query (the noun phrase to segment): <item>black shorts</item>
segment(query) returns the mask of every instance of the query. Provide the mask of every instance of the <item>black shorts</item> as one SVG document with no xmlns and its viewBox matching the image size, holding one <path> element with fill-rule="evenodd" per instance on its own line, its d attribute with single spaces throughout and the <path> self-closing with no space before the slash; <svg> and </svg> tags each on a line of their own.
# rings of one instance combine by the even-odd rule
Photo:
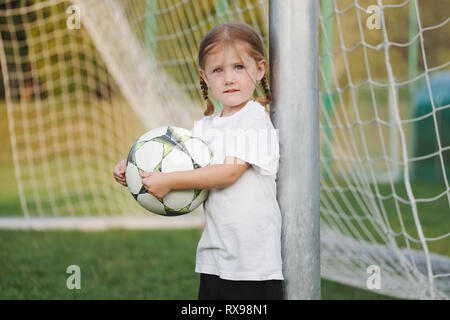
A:
<svg viewBox="0 0 450 320">
<path fill-rule="evenodd" d="M 198 299 L 201 300 L 282 300 L 283 298 L 282 280 L 245 281 L 225 280 L 216 275 L 205 274 L 201 273 L 200 276 L 200 282 Z"/>
</svg>

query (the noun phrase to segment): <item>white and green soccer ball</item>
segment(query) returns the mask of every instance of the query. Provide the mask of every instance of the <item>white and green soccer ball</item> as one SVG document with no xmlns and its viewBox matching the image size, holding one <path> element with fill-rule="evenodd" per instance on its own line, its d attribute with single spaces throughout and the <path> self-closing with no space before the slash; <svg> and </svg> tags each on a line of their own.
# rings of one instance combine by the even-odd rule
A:
<svg viewBox="0 0 450 320">
<path fill-rule="evenodd" d="M 150 131 L 141 136 L 132 147 L 128 155 L 125 175 L 128 187 L 132 195 L 141 206 L 153 213 L 166 216 L 176 216 L 186 214 L 192 211 L 204 202 L 208 195 L 208 190 L 172 190 L 162 198 L 158 198 L 147 192 L 138 173 L 155 171 L 166 173 L 176 171 L 192 170 L 210 165 L 212 158 L 212 154 L 207 144 L 197 137 L 193 137 L 190 131 L 183 128 L 171 126 L 164 126 Z"/>
</svg>

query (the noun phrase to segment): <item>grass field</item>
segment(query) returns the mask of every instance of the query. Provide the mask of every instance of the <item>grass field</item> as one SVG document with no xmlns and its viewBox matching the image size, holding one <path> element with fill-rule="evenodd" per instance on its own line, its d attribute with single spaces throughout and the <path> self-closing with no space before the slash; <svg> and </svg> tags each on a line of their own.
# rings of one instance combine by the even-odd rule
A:
<svg viewBox="0 0 450 320">
<path fill-rule="evenodd" d="M 197 299 L 199 276 L 194 271 L 196 246 L 201 234 L 200 228 L 191 230 L 151 231 L 136 231 L 114 230 L 102 232 L 56 231 L 39 232 L 35 231 L 0 231 L 0 239 L 2 246 L 0 253 L 0 299 Z M 391 298 L 322 279 L 321 299 L 391 299 Z M 67 278 L 71 275 L 66 272 L 68 265 L 79 265 L 81 272 L 81 289 L 69 290 L 66 286 Z"/>
</svg>

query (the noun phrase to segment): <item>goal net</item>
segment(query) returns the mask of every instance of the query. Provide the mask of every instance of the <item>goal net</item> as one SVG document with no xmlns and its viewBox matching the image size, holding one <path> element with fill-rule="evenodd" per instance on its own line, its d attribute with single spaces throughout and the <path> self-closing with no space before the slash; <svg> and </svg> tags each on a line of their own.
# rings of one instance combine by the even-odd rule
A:
<svg viewBox="0 0 450 320">
<path fill-rule="evenodd" d="M 406 298 L 450 298 L 449 238 L 450 190 L 450 136 L 447 128 L 450 118 L 450 99 L 446 98 L 445 87 L 450 84 L 449 70 L 450 64 L 449 46 L 444 39 L 450 35 L 448 11 L 442 10 L 441 5 L 448 8 L 448 3 L 438 1 L 432 5 L 424 1 L 325 1 L 321 2 L 320 26 L 321 40 L 320 56 L 321 168 L 320 223 L 322 242 L 322 273 L 332 279 L 364 288 L 368 288 Z M 380 283 L 371 282 L 374 270 L 379 271 Z"/>
<path fill-rule="evenodd" d="M 268 50 L 268 0 L 116 0 L 42 0 L 5 0 L 0 5 L 0 31 L 1 105 L 7 115 L 2 124 L 7 130 L 11 146 L 10 169 L 14 174 L 23 214 L 12 218 L 7 210 L 1 210 L 0 226 L 34 228 L 49 226 L 70 228 L 88 218 L 88 226 L 99 228 L 111 226 L 140 227 L 151 219 L 123 187 L 113 181 L 112 170 L 117 161 L 125 158 L 131 145 L 145 130 L 169 124 L 189 129 L 204 113 L 196 61 L 198 46 L 203 35 L 216 24 L 228 20 L 240 20 L 252 25 L 261 35 Z M 320 1 L 320 59 L 321 173 L 321 277 L 368 289 L 371 275 L 369 266 L 379 266 L 381 280 L 378 292 L 399 297 L 448 299 L 450 295 L 450 264 L 448 219 L 450 214 L 449 165 L 450 146 L 448 129 L 443 124 L 450 110 L 443 93 L 434 93 L 434 76 L 448 70 L 450 58 L 445 40 L 450 34 L 447 12 L 422 1 L 377 1 L 381 29 L 369 29 L 366 22 L 371 16 L 368 8 L 374 1 Z M 166 227 L 200 225 L 202 221 L 198 212 L 190 217 L 162 218 L 157 222 Z M 413 28 L 407 23 L 414 17 Z"/>
</svg>

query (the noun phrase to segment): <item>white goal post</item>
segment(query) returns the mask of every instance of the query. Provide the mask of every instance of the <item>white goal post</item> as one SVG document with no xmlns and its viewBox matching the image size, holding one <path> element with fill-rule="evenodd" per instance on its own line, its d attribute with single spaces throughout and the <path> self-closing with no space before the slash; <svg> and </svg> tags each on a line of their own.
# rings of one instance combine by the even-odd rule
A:
<svg viewBox="0 0 450 320">
<path fill-rule="evenodd" d="M 319 143 L 318 76 L 318 18 L 319 6 L 316 0 L 299 1 L 293 0 L 281 1 L 271 0 L 269 10 L 271 69 L 271 84 L 274 98 L 271 108 L 274 126 L 279 130 L 281 160 L 278 173 L 277 196 L 282 214 L 282 246 L 284 285 L 285 296 L 289 299 L 320 299 L 320 276 L 319 181 Z M 296 98 L 299 92 L 303 93 L 301 99 Z"/>
</svg>

